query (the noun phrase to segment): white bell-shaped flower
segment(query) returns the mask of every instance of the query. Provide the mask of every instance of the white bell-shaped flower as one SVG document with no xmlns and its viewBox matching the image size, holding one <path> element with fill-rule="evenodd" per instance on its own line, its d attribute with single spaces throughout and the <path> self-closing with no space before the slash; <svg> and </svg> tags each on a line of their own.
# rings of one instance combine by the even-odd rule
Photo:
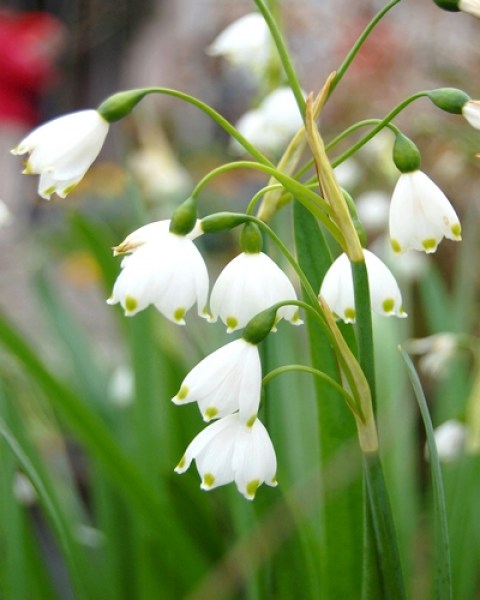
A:
<svg viewBox="0 0 480 600">
<path fill-rule="evenodd" d="M 212 56 L 223 56 L 231 65 L 243 67 L 262 73 L 268 62 L 271 48 L 271 37 L 267 24 L 260 13 L 250 13 L 243 16 L 226 27 L 215 39 L 205 52 Z"/>
<path fill-rule="evenodd" d="M 462 11 L 475 17 L 480 19 L 480 0 L 459 0 L 458 4 L 458 8 Z"/>
<path fill-rule="evenodd" d="M 410 354 L 421 355 L 418 362 L 420 370 L 425 374 L 434 378 L 440 379 L 446 375 L 448 365 L 458 351 L 459 346 L 457 336 L 452 333 L 442 332 L 423 338 L 410 339 L 405 342 L 405 346 Z"/>
<path fill-rule="evenodd" d="M 250 142 L 262 151 L 269 153 L 279 153 L 290 140 L 303 125 L 303 120 L 294 95 L 291 89 L 287 87 L 282 87 L 275 90 L 266 96 L 258 108 L 249 111 L 242 116 L 237 123 L 235 128 Z M 244 148 L 235 140 L 231 141 L 231 151 L 237 154 L 243 154 Z"/>
<path fill-rule="evenodd" d="M 341 319 L 347 323 L 355 323 L 355 308 L 353 280 L 350 263 L 345 252 L 335 260 L 327 272 L 322 283 L 319 295 L 324 298 L 330 308 L 337 318 Z M 364 249 L 365 260 L 368 276 L 372 311 L 384 316 L 396 316 L 402 318 L 407 316 L 403 308 L 401 292 L 394 277 L 388 268 L 378 257 L 368 250 Z"/>
<path fill-rule="evenodd" d="M 40 174 L 38 189 L 39 195 L 48 200 L 54 192 L 63 198 L 78 184 L 100 152 L 109 129 L 109 124 L 96 110 L 90 109 L 68 114 L 47 122 L 27 135 L 11 153 L 18 155 L 30 154 L 25 166 L 24 174 Z"/>
<path fill-rule="evenodd" d="M 228 333 L 244 327 L 250 319 L 262 311 L 279 302 L 298 299 L 293 286 L 286 275 L 267 255 L 262 252 L 251 253 L 243 252 L 236 257 L 223 269 L 213 287 L 210 299 L 210 308 L 213 322 L 219 317 L 227 326 Z M 277 312 L 278 319 L 283 318 L 296 325 L 302 324 L 297 306 L 283 306 Z"/>
<path fill-rule="evenodd" d="M 435 252 L 439 242 L 445 237 L 455 241 L 461 240 L 461 226 L 458 218 L 452 206 L 440 188 L 421 170 L 401 174 L 395 188 L 390 207 L 389 225 L 391 242 L 394 252 L 401 253 L 410 249 L 424 251 L 428 253 Z"/>
<path fill-rule="evenodd" d="M 128 235 L 119 245 L 113 248 L 114 256 L 133 252 L 145 244 L 151 242 L 155 242 L 160 239 L 169 232 L 171 220 L 167 220 L 155 221 L 142 226 Z M 199 219 L 192 231 L 185 236 L 185 237 L 192 241 L 204 233 L 201 228 L 201 221 Z"/>
<path fill-rule="evenodd" d="M 261 363 L 257 346 L 241 338 L 220 348 L 206 357 L 191 370 L 182 383 L 178 392 L 172 400 L 177 405 L 193 402 L 197 402 L 200 410 L 205 421 L 226 416 L 238 411 L 242 422 L 250 423 L 255 420 L 260 402 L 262 378 Z"/>
<path fill-rule="evenodd" d="M 196 462 L 197 469 L 201 478 L 201 488 L 207 491 L 234 481 L 238 490 L 246 499 L 253 500 L 257 489 L 263 483 L 273 487 L 277 485 L 276 476 L 276 457 L 274 448 L 268 433 L 264 426 L 257 418 L 251 426 L 246 426 L 236 413 L 223 418 L 210 425 L 198 434 L 188 446 L 184 455 L 175 469 L 176 473 L 184 473 L 189 467 L 193 459 Z"/>
<path fill-rule="evenodd" d="M 480 129 L 480 101 L 476 100 L 468 100 L 464 105 L 462 109 L 462 114 L 469 124 L 476 129 Z"/>
<path fill-rule="evenodd" d="M 188 237 L 172 233 L 162 226 L 157 240 L 142 244 L 134 252 L 123 259 L 121 271 L 115 283 L 112 294 L 106 303 L 113 304 L 120 303 L 124 310 L 126 316 L 132 316 L 152 304 L 166 317 L 177 324 L 185 325 L 184 314 L 197 302 L 199 315 L 207 318 L 206 305 L 208 295 L 209 279 L 205 263 L 199 251 Z"/>
</svg>

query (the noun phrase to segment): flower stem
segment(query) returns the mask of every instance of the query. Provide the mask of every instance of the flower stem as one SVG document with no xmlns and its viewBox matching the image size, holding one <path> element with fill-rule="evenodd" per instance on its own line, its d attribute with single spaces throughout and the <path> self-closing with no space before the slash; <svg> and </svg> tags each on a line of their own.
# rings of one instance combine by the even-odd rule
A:
<svg viewBox="0 0 480 600">
<path fill-rule="evenodd" d="M 303 119 L 305 115 L 305 101 L 301 87 L 298 80 L 297 75 L 295 70 L 283 37 L 271 10 L 263 0 L 254 0 L 257 7 L 262 14 L 266 22 L 278 51 L 279 56 L 290 86 L 294 95 Z"/>
<path fill-rule="evenodd" d="M 329 91 L 329 96 L 331 94 L 340 82 L 354 59 L 374 28 L 387 13 L 397 4 L 402 0 L 393 0 L 376 14 L 360 35 L 348 53 L 341 65 L 338 69 Z"/>
<path fill-rule="evenodd" d="M 279 171 L 272 166 L 250 161 L 236 161 L 219 166 L 211 171 L 198 182 L 191 194 L 193 198 L 197 197 L 205 185 L 215 177 L 232 170 L 242 168 L 247 168 L 264 172 L 272 176 L 280 182 L 282 186 L 295 196 L 307 209 L 315 215 L 330 232 L 337 242 L 343 247 L 343 236 L 339 229 L 330 218 L 332 212 L 330 207 L 323 198 L 314 192 L 308 187 L 289 176 Z"/>
<path fill-rule="evenodd" d="M 263 386 L 267 385 L 273 378 L 284 373 L 292 371 L 304 372 L 312 374 L 326 382 L 342 395 L 343 395 L 352 411 L 355 411 L 354 406 L 354 401 L 351 395 L 331 377 L 319 370 L 309 366 L 300 364 L 290 364 L 274 369 L 264 376 L 263 381 Z"/>
<path fill-rule="evenodd" d="M 358 151 L 362 147 L 380 131 L 385 127 L 404 109 L 410 104 L 419 98 L 428 96 L 428 92 L 422 91 L 411 96 L 403 101 L 395 107 L 381 120 L 378 123 L 373 129 L 349 149 L 342 154 L 333 161 L 331 166 L 336 167 Z M 327 148 L 331 147 L 330 143 Z"/>
<path fill-rule="evenodd" d="M 374 357 L 374 350 L 372 324 L 372 318 L 369 286 L 368 277 L 365 261 L 360 262 L 351 262 L 351 266 L 354 288 L 355 300 L 356 332 L 359 362 L 365 374 L 369 385 L 372 398 L 372 402 L 375 410 L 376 400 L 376 389 Z"/>
</svg>

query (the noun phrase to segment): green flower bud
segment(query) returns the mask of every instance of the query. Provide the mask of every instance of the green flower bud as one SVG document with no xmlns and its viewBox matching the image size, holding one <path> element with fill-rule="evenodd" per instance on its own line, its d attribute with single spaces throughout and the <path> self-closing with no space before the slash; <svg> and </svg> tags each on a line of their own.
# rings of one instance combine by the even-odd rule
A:
<svg viewBox="0 0 480 600">
<path fill-rule="evenodd" d="M 185 235 L 191 232 L 196 223 L 197 217 L 197 207 L 196 200 L 191 197 L 184 201 L 174 212 L 170 224 L 170 232 L 179 235 Z"/>
<path fill-rule="evenodd" d="M 249 343 L 257 345 L 270 333 L 276 322 L 277 318 L 277 304 L 259 313 L 248 322 L 244 330 L 243 339 Z"/>
<path fill-rule="evenodd" d="M 393 159 L 396 166 L 401 173 L 407 173 L 415 171 L 419 169 L 421 160 L 420 152 L 414 143 L 408 138 L 401 133 L 397 133 L 396 136 L 393 149 Z"/>
<path fill-rule="evenodd" d="M 111 96 L 102 102 L 97 109 L 100 114 L 107 122 L 111 123 L 119 120 L 128 115 L 133 109 L 151 90 L 148 88 L 140 88 L 142 89 L 137 89 L 119 92 Z"/>
<path fill-rule="evenodd" d="M 454 88 L 438 88 L 440 89 L 433 90 L 428 93 L 429 98 L 435 106 L 447 112 L 455 114 L 462 114 L 462 110 L 465 104 L 470 100 L 470 96 L 461 90 Z"/>
<path fill-rule="evenodd" d="M 240 245 L 242 252 L 249 254 L 257 254 L 262 251 L 263 243 L 262 236 L 260 230 L 256 224 L 251 222 L 247 222 L 244 226 L 242 230 L 240 241 Z"/>
<path fill-rule="evenodd" d="M 205 217 L 201 220 L 201 228 L 204 233 L 215 233 L 232 229 L 244 223 L 246 219 L 245 215 L 243 214 L 224 212 L 216 213 Z"/>
<path fill-rule="evenodd" d="M 459 0 L 434 0 L 435 4 L 444 10 L 451 12 L 458 12 L 461 10 L 458 5 L 459 5 Z"/>
</svg>

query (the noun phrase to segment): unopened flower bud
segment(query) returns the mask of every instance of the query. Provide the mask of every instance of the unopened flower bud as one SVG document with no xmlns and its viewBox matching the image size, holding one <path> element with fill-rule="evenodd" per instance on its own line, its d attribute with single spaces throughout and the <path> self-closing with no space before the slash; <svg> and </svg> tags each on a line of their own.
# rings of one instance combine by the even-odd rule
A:
<svg viewBox="0 0 480 600">
<path fill-rule="evenodd" d="M 468 14 L 480 19 L 480 0 L 433 0 L 437 5 L 444 10 L 451 12 L 457 12 L 461 11 Z"/>
<path fill-rule="evenodd" d="M 225 212 L 218 212 L 203 218 L 200 222 L 201 230 L 205 233 L 215 233 L 232 229 L 244 223 L 245 221 L 245 214 L 240 214 Z"/>
<path fill-rule="evenodd" d="M 428 97 L 435 106 L 447 112 L 455 114 L 461 114 L 464 106 L 471 98 L 463 91 L 455 88 L 440 88 L 431 91 L 428 93 Z"/>
<path fill-rule="evenodd" d="M 246 341 L 252 344 L 258 344 L 271 332 L 275 325 L 277 318 L 277 307 L 276 305 L 261 312 L 251 319 L 246 326 L 242 337 Z"/>
<path fill-rule="evenodd" d="M 393 159 L 396 166 L 401 173 L 409 173 L 418 170 L 420 165 L 421 159 L 419 151 L 415 144 L 408 138 L 399 132 L 396 136 L 393 149 Z"/>
<path fill-rule="evenodd" d="M 104 119 L 109 123 L 117 121 L 127 116 L 140 101 L 150 92 L 150 88 L 140 88 L 116 93 L 105 100 L 98 106 L 97 110 Z"/>
<path fill-rule="evenodd" d="M 243 227 L 240 240 L 240 244 L 242 251 L 248 254 L 256 254 L 261 252 L 263 246 L 263 242 L 261 233 L 257 225 L 251 222 L 247 222 Z"/>
<path fill-rule="evenodd" d="M 197 205 L 194 198 L 191 197 L 186 200 L 174 211 L 170 224 L 170 232 L 179 235 L 186 235 L 192 231 L 196 224 L 197 220 Z"/>
</svg>

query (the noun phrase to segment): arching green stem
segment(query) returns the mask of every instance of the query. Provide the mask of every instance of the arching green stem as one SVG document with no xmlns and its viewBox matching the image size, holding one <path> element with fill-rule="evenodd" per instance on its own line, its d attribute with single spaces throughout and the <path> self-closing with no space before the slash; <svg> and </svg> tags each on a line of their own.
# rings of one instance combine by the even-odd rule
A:
<svg viewBox="0 0 480 600">
<path fill-rule="evenodd" d="M 218 167 L 212 170 L 199 181 L 192 192 L 191 197 L 196 198 L 208 182 L 214 178 L 229 171 L 241 168 L 257 170 L 263 172 L 272 176 L 280 182 L 282 186 L 295 196 L 299 202 L 300 202 L 322 222 L 339 244 L 343 248 L 343 237 L 340 231 L 330 218 L 331 213 L 331 209 L 325 200 L 306 186 L 301 183 L 270 166 L 250 161 L 235 161 Z"/>
<path fill-rule="evenodd" d="M 364 43 L 368 38 L 371 32 L 384 16 L 397 4 L 402 0 L 393 0 L 376 14 L 360 35 L 355 43 L 338 69 L 332 83 L 329 92 L 329 96 L 331 94 L 340 82 L 343 77 Z"/>
<path fill-rule="evenodd" d="M 305 101 L 302 90 L 300 85 L 287 48 L 283 37 L 271 10 L 263 0 L 254 0 L 257 7 L 262 14 L 266 22 L 278 51 L 279 56 L 290 86 L 297 102 L 302 118 L 305 116 Z"/>
<path fill-rule="evenodd" d="M 319 370 L 309 366 L 300 364 L 290 364 L 292 365 L 287 365 L 274 369 L 264 376 L 263 381 L 264 386 L 268 384 L 273 378 L 284 373 L 293 371 L 309 373 L 325 381 L 344 397 L 352 411 L 354 411 L 354 399 L 348 392 L 331 377 Z"/>
<path fill-rule="evenodd" d="M 108 99 L 100 105 L 99 111 L 116 97 L 127 95 L 132 98 L 130 110 L 147 95 L 156 94 L 175 97 L 197 107 L 206 114 L 229 134 L 238 141 L 241 146 L 252 156 L 261 163 L 273 167 L 273 163 L 265 156 L 241 134 L 231 123 L 215 110 L 207 104 L 193 96 L 188 94 L 171 88 L 161 87 L 149 87 L 141 89 L 118 93 Z"/>
<path fill-rule="evenodd" d="M 373 129 L 350 148 L 338 157 L 332 162 L 332 166 L 336 167 L 358 151 L 362 147 L 380 131 L 385 127 L 389 125 L 392 120 L 405 108 L 414 101 L 422 97 L 428 96 L 428 92 L 422 91 L 411 96 L 399 104 L 382 119 L 378 121 L 377 125 Z M 327 147 L 327 149 L 333 147 L 333 140 Z M 338 137 L 342 136 L 342 140 L 345 134 L 341 134 L 334 139 L 339 141 Z M 350 133 L 354 130 L 355 126 L 350 127 Z"/>
</svg>

